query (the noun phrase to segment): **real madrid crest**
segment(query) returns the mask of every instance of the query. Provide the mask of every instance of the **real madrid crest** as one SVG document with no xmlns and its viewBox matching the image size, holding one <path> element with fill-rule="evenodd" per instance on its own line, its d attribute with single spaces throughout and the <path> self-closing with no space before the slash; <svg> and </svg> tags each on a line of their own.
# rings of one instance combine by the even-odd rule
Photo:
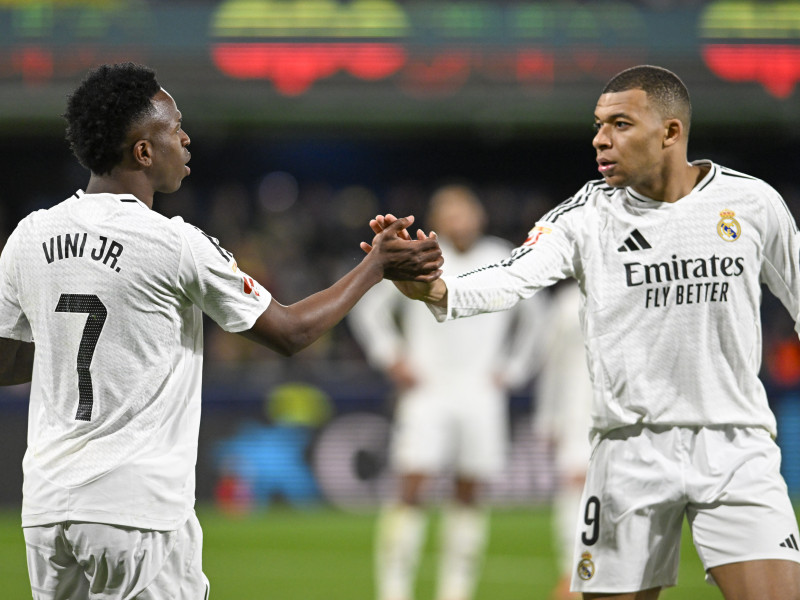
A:
<svg viewBox="0 0 800 600">
<path fill-rule="evenodd" d="M 736 241 L 741 235 L 741 224 L 736 220 L 734 211 L 726 209 L 720 212 L 721 218 L 717 225 L 717 231 L 719 235 L 724 241 L 731 242 Z"/>
<path fill-rule="evenodd" d="M 592 559 L 592 555 L 588 552 L 584 552 L 580 561 L 577 567 L 577 573 L 580 579 L 585 580 L 591 579 L 595 573 L 595 565 Z"/>
</svg>

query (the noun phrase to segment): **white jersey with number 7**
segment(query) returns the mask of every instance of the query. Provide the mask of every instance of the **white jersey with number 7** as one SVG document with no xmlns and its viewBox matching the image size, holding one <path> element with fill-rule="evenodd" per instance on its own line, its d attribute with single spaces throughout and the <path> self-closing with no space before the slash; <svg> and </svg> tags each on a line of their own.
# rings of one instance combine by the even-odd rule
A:
<svg viewBox="0 0 800 600">
<path fill-rule="evenodd" d="M 213 238 L 179 218 L 166 219 L 130 195 L 79 193 L 50 209 L 37 211 L 22 220 L 10 237 L 0 259 L 0 336 L 34 342 L 36 347 L 29 413 L 28 449 L 23 462 L 23 527 L 66 521 L 87 521 L 169 531 L 180 526 L 193 509 L 200 406 L 202 359 L 202 312 L 207 314 L 225 330 L 235 332 L 249 329 L 271 301 L 270 293 L 238 268 L 232 256 Z"/>
</svg>

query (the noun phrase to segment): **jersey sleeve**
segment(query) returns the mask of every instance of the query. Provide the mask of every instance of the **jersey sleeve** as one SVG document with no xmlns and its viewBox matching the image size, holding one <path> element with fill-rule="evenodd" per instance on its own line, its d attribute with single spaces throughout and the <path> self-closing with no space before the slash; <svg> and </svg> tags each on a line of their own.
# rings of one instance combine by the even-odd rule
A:
<svg viewBox="0 0 800 600">
<path fill-rule="evenodd" d="M 761 279 L 775 296 L 781 300 L 795 322 L 795 330 L 800 332 L 800 237 L 795 220 L 784 201 L 778 193 L 770 188 L 770 193 L 767 194 L 767 208 L 766 212 L 767 228 L 764 234 L 764 258 L 761 271 Z"/>
<path fill-rule="evenodd" d="M 446 276 L 442 278 L 448 288 L 448 305 L 446 310 L 429 305 L 437 320 L 441 321 L 509 309 L 521 300 L 531 297 L 537 291 L 558 281 L 575 275 L 575 234 L 572 230 L 572 218 L 555 221 L 540 220 L 530 232 L 528 238 L 523 245 L 514 249 L 508 258 L 457 276 Z"/>
<path fill-rule="evenodd" d="M 19 234 L 17 229 L 12 233 L 0 255 L 0 337 L 10 338 L 27 342 L 33 342 L 32 333 L 29 321 L 22 310 L 18 295 L 18 289 L 16 285 L 16 272 L 17 262 L 21 259 L 17 256 L 16 241 Z"/>
<path fill-rule="evenodd" d="M 258 318 L 268 306 L 271 300 L 271 294 L 254 279 L 239 269 L 233 255 L 222 247 L 217 239 L 210 236 L 198 228 L 179 220 L 178 226 L 182 239 L 182 247 L 178 278 L 178 286 L 189 299 L 226 331 L 239 332 L 250 329 Z"/>
</svg>

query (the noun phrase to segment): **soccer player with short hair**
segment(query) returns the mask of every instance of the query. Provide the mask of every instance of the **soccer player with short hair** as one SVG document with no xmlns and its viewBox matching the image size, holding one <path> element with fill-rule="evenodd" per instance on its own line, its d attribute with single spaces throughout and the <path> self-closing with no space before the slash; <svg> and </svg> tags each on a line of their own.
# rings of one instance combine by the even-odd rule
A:
<svg viewBox="0 0 800 600">
<path fill-rule="evenodd" d="M 794 219 L 780 195 L 765 182 L 706 160 L 687 161 L 691 105 L 687 89 L 673 72 L 647 64 L 628 69 L 609 80 L 594 110 L 596 160 L 602 179 L 588 182 L 579 192 L 546 214 L 531 231 L 528 240 L 505 260 L 471 272 L 426 283 L 397 283 L 405 294 L 427 302 L 439 321 L 507 309 L 544 287 L 570 277 L 578 280 L 582 297 L 581 317 L 594 391 L 591 434 L 594 446 L 583 496 L 573 564 L 572 588 L 588 599 L 601 598 L 649 600 L 676 583 L 682 522 L 686 517 L 709 580 L 716 583 L 727 600 L 800 600 L 800 537 L 796 519 L 780 469 L 781 453 L 775 441 L 776 423 L 758 375 L 761 358 L 760 300 L 762 282 L 779 298 L 796 321 L 800 320 L 800 240 Z M 380 214 L 370 225 L 378 232 L 394 219 Z"/>
<path fill-rule="evenodd" d="M 385 277 L 416 278 L 422 281 L 438 277 L 442 258 L 435 240 L 401 240 L 396 233 L 414 220 L 409 217 L 363 246 L 372 252 L 334 285 L 289 306 L 280 305 L 261 285 L 239 269 L 232 255 L 214 238 L 179 218 L 168 219 L 151 210 L 155 193 L 174 193 L 189 173 L 189 142 L 178 106 L 147 67 L 128 63 L 100 66 L 88 74 L 69 99 L 66 114 L 68 139 L 78 160 L 91 171 L 88 186 L 52 208 L 34 212 L 20 222 L 0 255 L 0 385 L 32 381 L 29 414 L 28 448 L 25 455 L 22 518 L 32 590 L 34 599 L 121 598 L 208 598 L 208 585 L 201 562 L 202 532 L 194 512 L 195 473 L 201 400 L 202 316 L 204 312 L 227 331 L 240 333 L 287 356 L 300 350 L 338 323 L 368 289 Z"/>
<path fill-rule="evenodd" d="M 535 398 L 532 424 L 536 439 L 545 441 L 552 455 L 555 472 L 555 487 L 551 502 L 553 540 L 558 559 L 560 577 L 548 600 L 572 600 L 580 596 L 570 591 L 573 568 L 573 542 L 577 525 L 575 516 L 578 514 L 591 451 L 588 435 L 591 424 L 590 413 L 593 395 L 592 385 L 585 359 L 584 340 L 579 317 L 581 297 L 578 285 L 574 279 L 565 279 L 551 288 L 548 309 L 544 317 L 546 324 L 545 331 L 530 342 L 536 349 L 534 356 L 542 362 L 536 372 Z"/>
<path fill-rule="evenodd" d="M 520 344 L 520 310 L 499 312 L 481 319 L 455 321 L 431 328 L 428 308 L 397 293 L 388 281 L 373 287 L 349 314 L 348 323 L 372 365 L 385 371 L 398 393 L 390 449 L 390 467 L 398 477 L 398 489 L 380 513 L 375 544 L 376 600 L 411 600 L 428 524 L 427 491 L 433 477 L 452 476 L 452 487 L 442 508 L 436 600 L 468 600 L 474 596 L 489 534 L 490 517 L 482 495 L 491 479 L 501 473 L 506 463 L 508 439 L 508 399 L 506 387 L 531 376 L 527 356 L 513 352 Z M 426 225 L 437 232 L 445 261 L 444 272 L 458 273 L 506 257 L 513 247 L 508 241 L 484 234 L 488 216 L 477 194 L 464 183 L 449 183 L 436 188 L 430 199 Z M 530 304 L 518 308 L 538 311 L 541 307 Z M 534 321 L 537 314 L 524 315 Z"/>
</svg>

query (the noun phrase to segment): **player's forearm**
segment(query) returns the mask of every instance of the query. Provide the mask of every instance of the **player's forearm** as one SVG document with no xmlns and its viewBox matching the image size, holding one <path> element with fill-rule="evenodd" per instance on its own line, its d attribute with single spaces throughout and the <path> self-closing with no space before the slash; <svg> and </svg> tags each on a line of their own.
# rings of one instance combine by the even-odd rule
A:
<svg viewBox="0 0 800 600">
<path fill-rule="evenodd" d="M 244 333 L 245 337 L 262 344 L 286 356 L 292 355 L 313 343 L 342 320 L 364 294 L 381 279 L 382 271 L 372 260 L 365 260 L 331 286 L 291 305 L 285 306 L 274 300 L 249 331 Z"/>
<path fill-rule="evenodd" d="M 291 343 L 295 348 L 295 352 L 308 346 L 340 322 L 370 288 L 382 279 L 382 271 L 374 267 L 368 260 L 364 261 L 331 286 L 287 307 L 295 324 L 292 330 Z"/>
<path fill-rule="evenodd" d="M 394 280 L 409 280 L 428 284 L 440 276 L 443 259 L 435 237 L 413 241 L 397 234 L 414 221 L 411 217 L 398 220 L 376 234 L 372 245 L 364 244 L 368 253 L 358 265 L 330 287 L 289 306 L 284 306 L 273 300 L 246 336 L 285 355 L 293 354 L 309 345 L 341 321 L 363 295 L 384 277 Z"/>
<path fill-rule="evenodd" d="M 35 347 L 33 343 L 28 343 L 4 338 L 0 338 L 0 385 L 15 385 L 31 381 Z"/>
</svg>

